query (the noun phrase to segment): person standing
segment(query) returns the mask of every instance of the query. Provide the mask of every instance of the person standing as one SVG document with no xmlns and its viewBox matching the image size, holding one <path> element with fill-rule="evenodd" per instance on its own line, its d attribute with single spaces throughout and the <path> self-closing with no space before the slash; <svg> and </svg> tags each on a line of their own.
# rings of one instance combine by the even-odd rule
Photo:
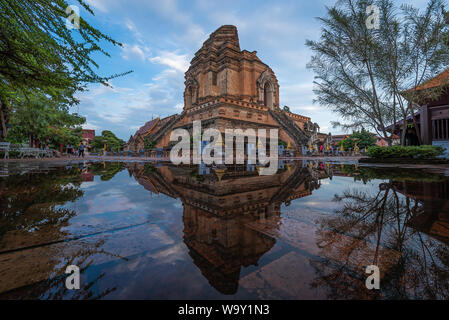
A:
<svg viewBox="0 0 449 320">
<path fill-rule="evenodd" d="M 70 157 L 73 153 L 73 146 L 69 143 L 66 148 L 67 149 L 67 153 L 69 156 Z"/>
<path fill-rule="evenodd" d="M 81 157 L 81 155 L 84 159 L 84 152 L 85 148 L 83 143 L 81 143 L 79 147 L 79 157 Z"/>
</svg>

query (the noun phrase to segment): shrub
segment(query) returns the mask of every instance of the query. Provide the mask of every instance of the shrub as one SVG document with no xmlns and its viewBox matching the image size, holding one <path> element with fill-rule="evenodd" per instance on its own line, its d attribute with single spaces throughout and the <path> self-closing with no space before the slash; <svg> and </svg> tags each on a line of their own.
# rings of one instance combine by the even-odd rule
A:
<svg viewBox="0 0 449 320">
<path fill-rule="evenodd" d="M 20 154 L 20 152 L 12 150 L 10 150 L 9 153 L 9 157 L 12 158 L 18 158 Z M 2 151 L 0 151 L 0 159 L 4 159 L 5 153 Z"/>
<path fill-rule="evenodd" d="M 434 159 L 443 154 L 444 154 L 444 148 L 439 146 L 423 145 L 421 146 L 409 146 L 405 147 L 401 146 L 379 147 L 379 146 L 370 147 L 367 151 L 368 156 L 374 158 L 397 158 L 420 159 Z"/>
</svg>

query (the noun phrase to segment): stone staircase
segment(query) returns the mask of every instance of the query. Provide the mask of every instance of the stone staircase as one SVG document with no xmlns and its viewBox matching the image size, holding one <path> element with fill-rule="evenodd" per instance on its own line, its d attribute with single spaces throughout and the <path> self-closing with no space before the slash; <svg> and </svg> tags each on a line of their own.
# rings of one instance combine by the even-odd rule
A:
<svg viewBox="0 0 449 320">
<path fill-rule="evenodd" d="M 307 135 L 295 122 L 286 115 L 284 111 L 280 110 L 273 110 L 269 109 L 270 114 L 282 127 L 287 133 L 295 142 L 298 149 L 303 145 L 307 145 L 309 137 Z"/>
<path fill-rule="evenodd" d="M 287 180 L 271 199 L 271 202 L 284 202 L 291 194 L 295 190 L 302 184 L 311 176 L 307 168 L 303 168 L 298 166 L 295 171 Z"/>
<path fill-rule="evenodd" d="M 175 188 L 173 188 L 171 184 L 167 182 L 165 178 L 157 171 L 153 173 L 152 172 L 151 177 L 154 179 L 164 188 L 166 189 L 166 193 L 167 191 L 170 195 L 172 197 L 176 198 L 176 199 L 180 197 L 180 195 Z"/>
</svg>

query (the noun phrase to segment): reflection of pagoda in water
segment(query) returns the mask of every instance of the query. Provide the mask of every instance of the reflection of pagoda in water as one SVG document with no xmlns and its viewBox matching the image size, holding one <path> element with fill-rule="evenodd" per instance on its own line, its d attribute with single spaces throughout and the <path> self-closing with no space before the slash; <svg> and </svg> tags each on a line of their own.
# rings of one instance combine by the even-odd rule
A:
<svg viewBox="0 0 449 320">
<path fill-rule="evenodd" d="M 270 219 L 270 228 L 277 228 L 280 222 L 281 205 L 295 199 L 310 195 L 313 190 L 320 186 L 317 179 L 327 177 L 324 171 L 318 174 L 316 169 L 296 163 L 286 164 L 280 163 L 278 174 L 270 176 L 259 176 L 256 166 L 225 166 L 218 168 L 210 168 L 203 166 L 166 166 L 157 168 L 136 164 L 129 164 L 129 171 L 144 188 L 155 194 L 161 193 L 182 200 L 183 206 L 184 241 L 194 262 L 213 287 L 223 294 L 234 294 L 238 288 L 241 267 L 246 267 L 257 264 L 260 258 L 274 246 L 276 239 L 246 226 L 251 222 Z"/>
</svg>

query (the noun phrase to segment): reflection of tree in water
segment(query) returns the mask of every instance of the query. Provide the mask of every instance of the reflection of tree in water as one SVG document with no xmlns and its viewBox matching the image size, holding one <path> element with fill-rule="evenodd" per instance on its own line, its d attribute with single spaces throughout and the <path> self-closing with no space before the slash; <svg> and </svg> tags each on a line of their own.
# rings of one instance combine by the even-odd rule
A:
<svg viewBox="0 0 449 320">
<path fill-rule="evenodd" d="M 47 279 L 33 284 L 29 286 L 22 287 L 0 295 L 0 299 L 33 299 L 70 300 L 101 299 L 117 289 L 115 287 L 99 290 L 97 286 L 105 275 L 104 272 L 91 276 L 92 272 L 89 272 L 89 278 L 85 283 L 83 275 L 87 269 L 91 266 L 94 261 L 94 256 L 101 254 L 111 256 L 111 254 L 101 249 L 105 241 L 101 240 L 94 243 L 84 243 L 82 247 L 72 254 L 62 257 L 60 251 L 58 256 L 59 262 L 49 267 L 49 275 Z M 75 265 L 80 267 L 81 281 L 80 289 L 76 290 L 70 290 L 66 288 L 66 280 L 69 275 L 64 273 L 68 265 Z M 58 254 L 56 250 L 55 254 Z"/>
<path fill-rule="evenodd" d="M 417 230 L 415 221 L 424 215 L 432 215 L 432 212 L 427 212 L 422 202 L 398 191 L 401 184 L 411 184 L 405 180 L 401 182 L 380 183 L 378 191 L 374 194 L 359 190 L 347 191 L 335 196 L 335 201 L 342 203 L 342 207 L 336 211 L 336 215 L 324 218 L 320 221 L 319 244 L 327 258 L 325 262 L 330 268 L 323 268 L 322 264 L 315 267 L 320 275 L 313 285 L 330 287 L 332 291 L 329 298 L 340 299 L 366 298 L 371 297 L 394 299 L 449 299 L 449 250 L 447 245 Z M 383 276 L 380 290 L 368 291 L 365 286 L 365 265 L 378 265 Z M 412 179 L 414 184 L 421 183 Z M 432 182 L 437 184 L 442 182 Z"/>
<path fill-rule="evenodd" d="M 2 214 L 0 217 L 0 242 L 6 233 L 13 230 L 17 231 L 32 232 L 50 226 L 58 226 L 58 229 L 66 224 L 68 220 L 76 214 L 76 212 L 56 207 L 67 202 L 74 201 L 83 195 L 83 191 L 79 187 L 81 183 L 81 177 L 75 169 L 67 170 L 62 169 L 38 174 L 26 173 L 28 174 L 10 176 L 5 179 L 0 180 L 0 210 Z"/>
<path fill-rule="evenodd" d="M 124 170 L 125 168 L 122 162 L 96 162 L 91 164 L 90 165 L 90 166 L 94 175 L 99 175 L 102 181 L 108 181 L 112 179 L 116 174 Z"/>
<path fill-rule="evenodd" d="M 95 285 L 105 274 L 94 275 L 80 290 L 70 291 L 65 288 L 65 268 L 69 265 L 74 264 L 80 266 L 82 271 L 88 268 L 99 254 L 109 256 L 113 255 L 102 250 L 103 240 L 94 242 L 81 240 L 64 242 L 71 236 L 62 229 L 68 226 L 69 220 L 78 213 L 74 210 L 70 210 L 58 207 L 69 202 L 73 202 L 83 196 L 85 192 L 80 188 L 82 181 L 81 173 L 87 170 L 101 176 L 102 180 L 109 180 L 124 168 L 121 164 L 108 164 L 96 163 L 64 168 L 37 173 L 28 173 L 20 175 L 13 175 L 0 180 L 0 232 L 0 255 L 8 254 L 13 256 L 23 254 L 27 247 L 37 248 L 39 255 L 34 258 L 25 254 L 27 263 L 21 263 L 17 272 L 22 273 L 28 279 L 30 274 L 37 273 L 43 281 L 24 286 L 2 294 L 1 298 L 43 298 L 60 299 L 64 298 L 81 299 L 88 299 L 101 298 L 108 294 L 116 288 L 106 289 L 99 293 Z M 41 263 L 39 269 L 28 270 L 34 262 L 37 258 Z M 3 283 L 6 288 L 10 285 Z"/>
</svg>

